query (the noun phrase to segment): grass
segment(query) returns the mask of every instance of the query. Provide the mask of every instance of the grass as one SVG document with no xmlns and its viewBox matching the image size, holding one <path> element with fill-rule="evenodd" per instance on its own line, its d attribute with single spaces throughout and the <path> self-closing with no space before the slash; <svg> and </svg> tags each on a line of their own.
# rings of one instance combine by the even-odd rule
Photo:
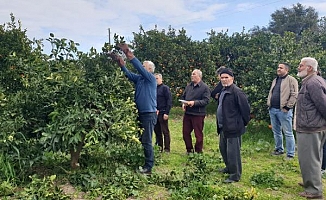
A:
<svg viewBox="0 0 326 200">
<path fill-rule="evenodd" d="M 274 142 L 271 130 L 268 128 L 268 124 L 263 122 L 258 122 L 252 121 L 248 127 L 247 133 L 242 136 L 242 154 L 243 172 L 241 181 L 230 185 L 226 185 L 221 182 L 227 177 L 217 172 L 219 168 L 224 167 L 218 148 L 218 136 L 216 132 L 215 115 L 210 115 L 205 119 L 204 136 L 204 151 L 203 155 L 207 160 L 214 159 L 214 165 L 209 177 L 213 187 L 234 187 L 241 188 L 250 191 L 253 187 L 257 194 L 256 199 L 305 199 L 298 196 L 298 193 L 304 190 L 297 183 L 302 181 L 297 157 L 291 160 L 286 160 L 284 156 L 274 156 L 270 155 L 274 146 Z M 174 107 L 170 115 L 169 126 L 171 134 L 171 154 L 165 153 L 158 155 L 159 161 L 153 169 L 154 174 L 163 174 L 171 171 L 175 171 L 180 174 L 186 167 L 187 162 L 189 158 L 185 153 L 185 145 L 182 138 L 182 110 Z M 263 183 L 265 179 L 268 180 L 272 178 L 271 171 L 277 179 L 283 180 L 283 184 L 279 187 L 271 185 L 253 185 L 252 180 L 254 176 L 258 177 L 261 176 L 259 181 Z M 151 188 L 142 192 L 144 199 L 168 199 L 167 191 L 161 191 L 166 195 L 161 196 L 158 188 L 153 186 L 156 196 L 148 196 L 148 192 L 150 192 Z"/>
</svg>

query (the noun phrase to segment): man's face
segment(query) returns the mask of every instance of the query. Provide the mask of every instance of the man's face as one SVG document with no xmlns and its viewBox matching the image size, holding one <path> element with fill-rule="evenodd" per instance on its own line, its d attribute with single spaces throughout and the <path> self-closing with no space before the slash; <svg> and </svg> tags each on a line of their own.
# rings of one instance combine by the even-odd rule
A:
<svg viewBox="0 0 326 200">
<path fill-rule="evenodd" d="M 277 74 L 280 78 L 281 77 L 285 76 L 288 72 L 288 68 L 283 64 L 279 64 L 277 70 Z"/>
<path fill-rule="evenodd" d="M 226 87 L 231 85 L 232 84 L 233 84 L 234 77 L 230 76 L 229 74 L 223 73 L 224 74 L 220 74 L 220 80 L 222 84 L 222 86 Z"/>
<path fill-rule="evenodd" d="M 157 83 L 157 85 L 161 85 L 162 83 L 162 78 L 160 76 L 156 75 L 155 76 Z"/>
<path fill-rule="evenodd" d="M 145 62 L 144 61 L 143 65 L 145 69 L 149 72 L 153 72 L 151 70 L 151 67 L 149 63 Z"/>
<path fill-rule="evenodd" d="M 307 65 L 306 66 L 305 62 L 300 62 L 300 63 L 298 67 L 298 71 L 297 76 L 301 78 L 303 78 L 307 76 L 309 72 L 308 69 L 312 67 Z"/>
<path fill-rule="evenodd" d="M 197 71 L 193 71 L 191 75 L 191 81 L 194 83 L 199 83 L 201 79 L 199 76 Z"/>
</svg>

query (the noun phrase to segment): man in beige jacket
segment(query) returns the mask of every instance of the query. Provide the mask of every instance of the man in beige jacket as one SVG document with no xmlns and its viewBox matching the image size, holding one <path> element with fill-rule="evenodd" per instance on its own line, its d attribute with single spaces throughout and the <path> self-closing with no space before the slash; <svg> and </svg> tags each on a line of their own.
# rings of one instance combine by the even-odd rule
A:
<svg viewBox="0 0 326 200">
<path fill-rule="evenodd" d="M 269 110 L 273 134 L 274 134 L 275 148 L 271 155 L 282 155 L 284 152 L 282 131 L 284 132 L 286 143 L 286 149 L 287 159 L 292 159 L 295 154 L 295 141 L 292 128 L 293 112 L 293 107 L 296 101 L 298 93 L 298 81 L 293 77 L 288 74 L 290 69 L 289 65 L 286 63 L 280 63 L 277 69 L 277 73 L 278 77 L 273 80 L 269 93 L 267 103 Z"/>
</svg>

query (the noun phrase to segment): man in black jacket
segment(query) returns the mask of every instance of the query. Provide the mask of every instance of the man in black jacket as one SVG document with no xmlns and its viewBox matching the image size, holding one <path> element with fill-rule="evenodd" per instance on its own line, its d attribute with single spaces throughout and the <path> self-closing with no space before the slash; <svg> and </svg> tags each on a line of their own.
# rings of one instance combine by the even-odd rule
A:
<svg viewBox="0 0 326 200">
<path fill-rule="evenodd" d="M 245 126 L 249 123 L 250 119 L 250 106 L 247 97 L 244 92 L 233 83 L 234 79 L 233 72 L 229 69 L 225 68 L 220 73 L 220 80 L 222 84 L 223 88 L 218 97 L 217 120 L 218 132 L 220 136 L 219 148 L 224 162 L 226 166 L 224 169 L 220 170 L 221 172 L 229 174 L 229 178 L 224 181 L 226 183 L 230 183 L 237 182 L 240 180 L 242 172 L 242 167 L 240 150 L 241 146 L 241 136 L 245 131 Z"/>
<path fill-rule="evenodd" d="M 170 88 L 167 85 L 163 84 L 162 74 L 156 73 L 155 75 L 154 73 L 157 83 L 157 103 L 158 117 L 157 122 L 154 128 L 154 133 L 155 131 L 157 145 L 159 146 L 161 151 L 170 152 L 170 139 L 171 141 L 170 134 L 168 123 L 169 113 L 172 106 L 172 100 Z M 164 145 L 163 147 L 163 143 L 164 141 Z"/>
<path fill-rule="evenodd" d="M 202 72 L 198 69 L 194 69 L 191 75 L 191 83 L 187 85 L 181 98 L 184 100 L 182 107 L 185 112 L 183 118 L 183 129 L 182 127 L 183 137 L 186 148 L 188 154 L 193 153 L 194 149 L 196 153 L 202 153 L 203 147 L 203 135 L 204 121 L 206 114 L 206 107 L 209 102 L 210 98 L 210 90 L 208 86 L 202 80 Z M 193 148 L 191 132 L 194 131 L 196 139 L 195 148 Z"/>
</svg>

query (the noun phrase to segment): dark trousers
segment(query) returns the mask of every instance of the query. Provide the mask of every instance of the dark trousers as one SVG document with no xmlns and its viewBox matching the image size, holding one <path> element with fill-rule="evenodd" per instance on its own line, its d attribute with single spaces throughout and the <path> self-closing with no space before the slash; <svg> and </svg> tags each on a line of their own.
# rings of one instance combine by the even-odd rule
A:
<svg viewBox="0 0 326 200">
<path fill-rule="evenodd" d="M 322 170 L 325 170 L 326 168 L 326 141 L 323 146 L 323 151 L 322 164 L 322 168 L 321 166 Z"/>
<path fill-rule="evenodd" d="M 195 152 L 200 153 L 202 152 L 203 146 L 203 132 L 204 122 L 205 116 L 190 115 L 186 114 L 183 117 L 183 137 L 185 144 L 187 152 L 193 152 L 193 147 L 191 133 L 194 130 L 195 135 L 196 139 L 195 148 Z"/>
<path fill-rule="evenodd" d="M 229 179 L 237 181 L 239 181 L 241 177 L 242 171 L 242 167 L 240 150 L 241 146 L 241 135 L 240 137 L 230 138 L 226 138 L 223 132 L 224 131 L 221 131 L 220 136 L 219 146 L 221 155 L 226 166 L 226 170 L 229 174 Z"/>
<path fill-rule="evenodd" d="M 170 133 L 168 125 L 168 120 L 164 120 L 163 118 L 163 114 L 159 114 L 158 117 L 157 122 L 154 128 L 154 133 L 155 131 L 157 145 L 161 147 L 161 150 L 163 150 L 163 149 L 168 152 L 170 151 Z M 164 148 L 163 145 L 163 140 L 164 142 Z"/>
<path fill-rule="evenodd" d="M 157 121 L 157 116 L 156 112 L 152 112 L 154 113 L 139 113 L 138 120 L 139 118 L 141 128 L 143 128 L 144 129 L 142 134 L 140 140 L 144 149 L 145 162 L 143 168 L 152 169 L 152 168 L 154 165 L 154 152 L 152 144 L 152 135 L 154 128 L 155 125 Z"/>
</svg>

